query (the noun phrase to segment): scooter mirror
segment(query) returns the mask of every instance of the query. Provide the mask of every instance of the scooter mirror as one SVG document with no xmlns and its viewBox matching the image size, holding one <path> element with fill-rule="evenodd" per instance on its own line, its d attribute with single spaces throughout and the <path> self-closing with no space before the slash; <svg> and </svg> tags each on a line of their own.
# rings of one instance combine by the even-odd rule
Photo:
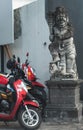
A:
<svg viewBox="0 0 83 130">
<path fill-rule="evenodd" d="M 15 55 L 12 56 L 14 60 L 16 57 Z"/>
<path fill-rule="evenodd" d="M 28 58 L 29 54 L 28 51 L 26 55 Z"/>
<path fill-rule="evenodd" d="M 17 60 L 19 64 L 20 62 L 20 58 L 18 56 Z"/>
</svg>

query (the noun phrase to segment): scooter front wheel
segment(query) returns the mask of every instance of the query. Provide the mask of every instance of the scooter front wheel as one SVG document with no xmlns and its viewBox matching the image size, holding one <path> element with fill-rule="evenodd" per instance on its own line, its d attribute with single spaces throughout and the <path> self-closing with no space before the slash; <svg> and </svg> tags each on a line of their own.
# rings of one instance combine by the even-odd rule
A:
<svg viewBox="0 0 83 130">
<path fill-rule="evenodd" d="M 42 120 L 41 115 L 41 114 L 37 108 L 33 107 L 28 107 L 29 112 L 31 116 L 31 119 L 30 117 L 26 110 L 27 109 L 21 109 L 18 114 L 18 120 L 21 126 L 27 129 L 28 130 L 33 130 L 39 128 Z"/>
</svg>

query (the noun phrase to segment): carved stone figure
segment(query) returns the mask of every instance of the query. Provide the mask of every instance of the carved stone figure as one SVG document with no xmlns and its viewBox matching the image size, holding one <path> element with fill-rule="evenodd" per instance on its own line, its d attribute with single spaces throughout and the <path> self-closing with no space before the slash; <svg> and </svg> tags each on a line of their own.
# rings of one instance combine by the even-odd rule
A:
<svg viewBox="0 0 83 130">
<path fill-rule="evenodd" d="M 56 12 L 50 12 L 48 15 L 48 17 L 50 33 L 49 40 L 50 38 L 51 44 L 49 45 L 49 49 L 52 56 L 52 61 L 49 66 L 49 70 L 51 74 L 51 77 L 54 78 L 72 78 L 76 79 L 78 78 L 77 73 L 76 62 L 75 57 L 76 59 L 76 51 L 74 42 L 73 29 L 73 28 L 69 20 L 69 18 L 67 12 L 64 7 L 57 7 L 55 11 Z"/>
</svg>

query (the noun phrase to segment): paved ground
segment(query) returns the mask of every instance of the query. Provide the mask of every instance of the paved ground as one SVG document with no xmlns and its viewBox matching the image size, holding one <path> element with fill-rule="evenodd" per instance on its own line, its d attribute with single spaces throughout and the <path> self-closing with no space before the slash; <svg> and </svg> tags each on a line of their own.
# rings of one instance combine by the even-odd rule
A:
<svg viewBox="0 0 83 130">
<path fill-rule="evenodd" d="M 59 123 L 55 123 L 53 122 L 54 123 L 46 122 L 42 122 L 42 123 L 39 129 L 37 130 L 83 130 L 83 121 L 80 123 L 69 123 L 65 122 L 63 123 L 59 122 L 61 123 L 57 122 Z M 3 122 L 0 122 L 0 130 L 23 130 L 17 122 L 15 123 L 14 121 L 13 123 L 9 122 L 7 127 Z"/>
</svg>

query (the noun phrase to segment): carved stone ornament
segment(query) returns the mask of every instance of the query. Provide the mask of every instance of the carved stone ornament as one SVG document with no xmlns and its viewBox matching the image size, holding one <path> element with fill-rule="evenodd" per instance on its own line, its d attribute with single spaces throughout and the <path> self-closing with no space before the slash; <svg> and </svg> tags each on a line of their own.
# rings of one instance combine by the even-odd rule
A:
<svg viewBox="0 0 83 130">
<path fill-rule="evenodd" d="M 49 38 L 51 42 L 49 46 L 50 53 L 52 56 L 52 62 L 50 62 L 49 66 L 49 70 L 51 75 L 51 79 L 61 79 L 63 78 L 68 79 L 72 78 L 70 79 L 78 79 L 77 69 L 76 64 L 76 52 L 73 33 L 73 28 L 70 22 L 68 14 L 65 8 L 63 7 L 57 7 L 55 11 L 53 12 L 49 12 L 48 15 L 48 22 L 50 33 L 50 34 Z"/>
</svg>

